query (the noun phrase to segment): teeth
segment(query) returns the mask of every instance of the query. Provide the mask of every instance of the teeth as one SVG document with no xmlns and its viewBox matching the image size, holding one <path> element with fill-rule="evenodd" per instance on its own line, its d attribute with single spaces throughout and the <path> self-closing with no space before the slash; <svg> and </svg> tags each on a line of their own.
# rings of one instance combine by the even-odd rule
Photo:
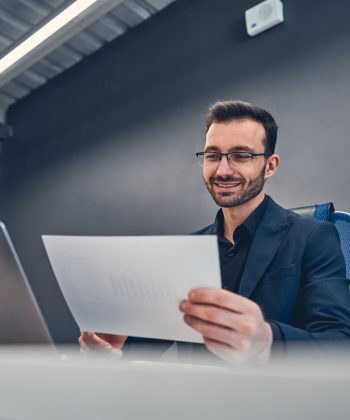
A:
<svg viewBox="0 0 350 420">
<path fill-rule="evenodd" d="M 216 184 L 221 188 L 231 188 L 239 185 L 239 183 L 235 183 L 237 184 Z"/>
</svg>

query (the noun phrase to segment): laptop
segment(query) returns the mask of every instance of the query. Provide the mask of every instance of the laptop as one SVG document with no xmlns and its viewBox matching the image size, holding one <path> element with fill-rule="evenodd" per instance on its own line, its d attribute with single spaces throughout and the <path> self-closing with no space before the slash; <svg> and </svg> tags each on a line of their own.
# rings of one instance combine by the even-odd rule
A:
<svg viewBox="0 0 350 420">
<path fill-rule="evenodd" d="M 53 341 L 37 303 L 13 245 L 6 228 L 4 224 L 0 221 L 0 344 L 12 344 L 10 345 L 24 344 L 28 345 L 35 344 L 45 344 L 53 345 Z"/>
</svg>

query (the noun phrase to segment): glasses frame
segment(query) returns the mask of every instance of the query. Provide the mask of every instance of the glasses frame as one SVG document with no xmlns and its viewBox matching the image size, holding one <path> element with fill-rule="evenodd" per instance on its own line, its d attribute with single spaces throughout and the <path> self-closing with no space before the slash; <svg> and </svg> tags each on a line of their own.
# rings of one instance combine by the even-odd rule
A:
<svg viewBox="0 0 350 420">
<path fill-rule="evenodd" d="M 201 165 L 200 161 L 199 160 L 200 156 L 203 156 L 208 153 L 211 153 L 215 154 L 220 155 L 220 159 L 217 163 L 218 166 L 221 161 L 222 157 L 225 156 L 229 164 L 231 160 L 232 162 L 232 155 L 243 154 L 243 153 L 250 156 L 249 157 L 253 160 L 253 158 L 259 156 L 263 156 L 268 157 L 274 155 L 271 153 L 255 153 L 243 151 L 237 151 L 225 153 L 222 153 L 214 151 L 212 152 L 199 152 L 195 153 L 197 159 L 201 167 L 205 167 L 205 164 Z M 212 165 L 213 167 L 216 165 Z"/>
</svg>

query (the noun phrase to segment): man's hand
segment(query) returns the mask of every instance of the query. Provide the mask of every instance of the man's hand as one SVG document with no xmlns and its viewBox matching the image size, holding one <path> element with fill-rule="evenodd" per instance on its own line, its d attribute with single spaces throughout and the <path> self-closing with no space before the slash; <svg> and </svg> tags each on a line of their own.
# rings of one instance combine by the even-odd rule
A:
<svg viewBox="0 0 350 420">
<path fill-rule="evenodd" d="M 89 332 L 82 332 L 78 340 L 80 345 L 81 353 L 88 353 L 90 354 L 99 352 L 102 353 L 111 354 L 117 358 L 121 358 L 123 354 L 121 350 L 127 338 L 127 336 L 116 335 L 112 334 L 99 333 Z"/>
<path fill-rule="evenodd" d="M 210 351 L 229 363 L 242 364 L 254 363 L 263 364 L 267 363 L 270 354 L 272 342 L 272 331 L 270 325 L 265 321 L 259 306 L 249 299 L 223 289 L 211 289 L 200 288 L 190 291 L 188 300 L 180 302 L 180 309 L 184 314 L 184 321 L 202 335 L 206 346 Z"/>
</svg>

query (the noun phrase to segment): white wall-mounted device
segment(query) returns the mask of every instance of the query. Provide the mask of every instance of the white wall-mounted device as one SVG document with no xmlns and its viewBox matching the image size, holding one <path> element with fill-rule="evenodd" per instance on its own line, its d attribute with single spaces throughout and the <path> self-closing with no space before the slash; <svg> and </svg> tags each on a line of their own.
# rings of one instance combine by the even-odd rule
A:
<svg viewBox="0 0 350 420">
<path fill-rule="evenodd" d="M 247 31 L 250 36 L 254 36 L 284 21 L 283 12 L 283 3 L 279 0 L 266 0 L 251 8 L 245 11 L 245 14 Z"/>
</svg>

